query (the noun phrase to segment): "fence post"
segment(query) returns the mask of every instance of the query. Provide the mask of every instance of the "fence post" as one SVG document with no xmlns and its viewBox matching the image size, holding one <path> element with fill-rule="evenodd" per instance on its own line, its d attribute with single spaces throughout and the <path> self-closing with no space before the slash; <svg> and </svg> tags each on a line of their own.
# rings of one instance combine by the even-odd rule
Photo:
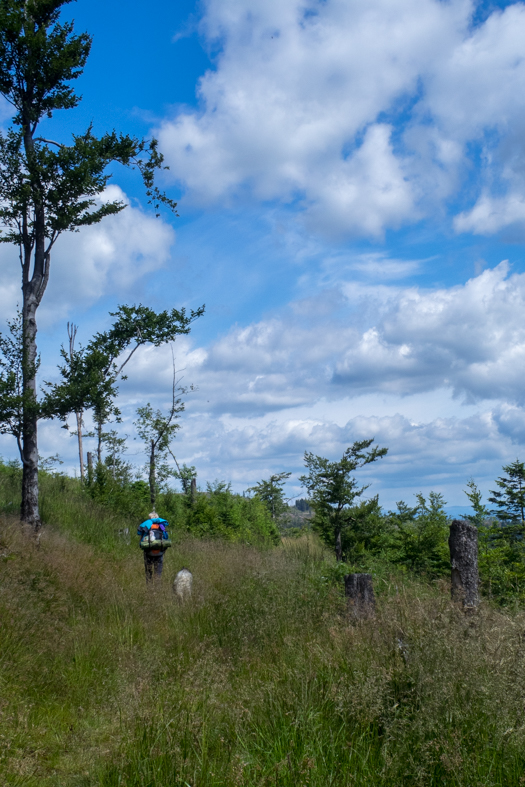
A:
<svg viewBox="0 0 525 787">
<path fill-rule="evenodd" d="M 465 609 L 475 609 L 479 603 L 478 541 L 478 535 L 477 528 L 466 520 L 453 520 L 450 526 L 449 544 L 451 564 L 451 598 L 455 601 L 461 601 Z"/>
<path fill-rule="evenodd" d="M 356 618 L 366 618 L 374 615 L 375 609 L 375 598 L 374 594 L 371 574 L 364 573 L 362 574 L 349 574 L 344 576 L 345 588 L 345 594 L 348 600 L 349 612 Z"/>
</svg>

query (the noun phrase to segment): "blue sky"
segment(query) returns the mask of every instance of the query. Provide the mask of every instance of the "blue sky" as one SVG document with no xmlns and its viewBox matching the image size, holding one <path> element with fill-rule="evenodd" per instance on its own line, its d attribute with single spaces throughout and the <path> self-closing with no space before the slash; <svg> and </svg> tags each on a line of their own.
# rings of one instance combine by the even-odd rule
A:
<svg viewBox="0 0 525 787">
<path fill-rule="evenodd" d="M 113 128 L 138 135 L 157 136 L 170 168 L 162 185 L 179 200 L 179 217 L 152 218 L 135 175 L 115 169 L 111 191 L 128 199 L 130 208 L 101 225 L 59 240 L 53 258 L 53 271 L 39 316 L 43 379 L 52 379 L 67 320 L 78 322 L 81 341 L 107 324 L 108 314 L 118 303 L 141 302 L 160 308 L 206 304 L 206 314 L 176 347 L 177 362 L 198 392 L 189 397 L 176 447 L 179 459 L 197 466 L 199 481 L 226 479 L 239 491 L 276 471 L 292 470 L 289 494 L 298 494 L 304 449 L 335 458 L 356 438 L 371 437 L 390 448 L 388 457 L 365 473 L 386 508 L 419 492 L 441 491 L 450 505 L 463 505 L 465 482 L 472 476 L 486 493 L 505 463 L 524 456 L 525 268 L 525 6 L 521 3 L 475 3 L 463 0 L 227 0 L 149 3 L 147 15 L 138 2 L 78 0 L 66 12 L 94 36 L 92 53 L 77 88 L 84 98 L 80 106 L 49 121 L 46 133 L 62 140 L 92 122 L 98 134 Z M 122 431 L 133 437 L 134 409 L 144 403 L 166 404 L 170 388 L 169 348 L 140 352 L 121 391 Z M 16 253 L 0 248 L 0 307 L 7 318 L 14 311 L 19 291 Z M 43 456 L 59 453 L 70 473 L 75 469 L 75 445 L 58 424 L 43 424 L 40 433 Z M 5 457 L 17 455 L 9 437 L 2 437 L 0 450 Z M 131 440 L 130 461 L 143 463 L 139 445 Z"/>
</svg>

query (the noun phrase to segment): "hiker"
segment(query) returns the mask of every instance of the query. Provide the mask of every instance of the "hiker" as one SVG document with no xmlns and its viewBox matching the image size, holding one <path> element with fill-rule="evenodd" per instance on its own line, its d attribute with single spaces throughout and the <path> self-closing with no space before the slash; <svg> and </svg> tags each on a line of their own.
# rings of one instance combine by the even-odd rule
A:
<svg viewBox="0 0 525 787">
<path fill-rule="evenodd" d="M 141 536 L 140 546 L 144 553 L 144 560 L 146 579 L 147 583 L 151 582 L 155 574 L 155 579 L 161 579 L 164 555 L 165 550 L 171 546 L 171 542 L 167 531 L 168 523 L 165 519 L 160 518 L 156 512 L 152 511 L 149 515 L 149 519 L 143 522 L 139 527 L 137 531 L 137 535 Z"/>
</svg>

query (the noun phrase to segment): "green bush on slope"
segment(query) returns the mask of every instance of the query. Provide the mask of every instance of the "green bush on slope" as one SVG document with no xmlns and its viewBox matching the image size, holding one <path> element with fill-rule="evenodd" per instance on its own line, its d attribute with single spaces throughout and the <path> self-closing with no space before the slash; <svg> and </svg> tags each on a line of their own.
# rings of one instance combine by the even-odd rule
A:
<svg viewBox="0 0 525 787">
<path fill-rule="evenodd" d="M 98 469 L 92 486 L 83 488 L 79 480 L 59 474 L 40 471 L 40 506 L 43 523 L 59 524 L 62 531 L 69 530 L 86 543 L 120 549 L 125 541 L 133 543 L 137 526 L 148 517 L 150 509 L 148 485 L 144 482 L 114 479 L 108 469 L 102 466 Z M 248 498 L 232 493 L 228 485 L 217 483 L 209 486 L 207 492 L 197 492 L 194 500 L 190 495 L 166 491 L 159 493 L 156 506 L 159 514 L 169 521 L 171 534 L 176 538 L 184 534 L 210 538 L 219 537 L 227 540 L 260 545 L 275 545 L 280 539 L 277 529 L 263 503 L 257 498 Z M 21 470 L 14 463 L 6 464 L 0 460 L 0 512 L 16 514 L 20 505 Z"/>
</svg>

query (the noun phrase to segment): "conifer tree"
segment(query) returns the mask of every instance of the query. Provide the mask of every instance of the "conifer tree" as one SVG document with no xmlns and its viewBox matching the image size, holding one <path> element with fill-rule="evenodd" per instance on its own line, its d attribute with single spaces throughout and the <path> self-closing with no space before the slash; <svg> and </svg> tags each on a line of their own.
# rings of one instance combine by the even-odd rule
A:
<svg viewBox="0 0 525 787">
<path fill-rule="evenodd" d="M 499 490 L 491 490 L 491 495 L 488 499 L 497 506 L 493 514 L 504 524 L 513 526 L 517 533 L 523 532 L 525 524 L 525 464 L 517 459 L 513 463 L 502 467 L 505 475 L 495 480 Z"/>
<path fill-rule="evenodd" d="M 300 477 L 300 481 L 310 494 L 309 502 L 315 512 L 314 525 L 325 540 L 334 546 L 337 561 L 341 561 L 343 557 L 342 537 L 344 529 L 350 527 L 353 521 L 352 508 L 356 501 L 369 486 L 360 486 L 352 473 L 357 469 L 373 462 L 387 454 L 388 448 L 371 447 L 374 439 L 368 439 L 354 442 L 344 453 L 340 461 L 331 461 L 307 451 L 303 456 L 309 474 Z"/>
<path fill-rule="evenodd" d="M 266 506 L 274 522 L 278 521 L 288 510 L 288 506 L 284 498 L 283 486 L 287 479 L 291 476 L 291 472 L 282 472 L 271 476 L 268 480 L 263 480 L 248 490 L 254 492 Z"/>
</svg>

